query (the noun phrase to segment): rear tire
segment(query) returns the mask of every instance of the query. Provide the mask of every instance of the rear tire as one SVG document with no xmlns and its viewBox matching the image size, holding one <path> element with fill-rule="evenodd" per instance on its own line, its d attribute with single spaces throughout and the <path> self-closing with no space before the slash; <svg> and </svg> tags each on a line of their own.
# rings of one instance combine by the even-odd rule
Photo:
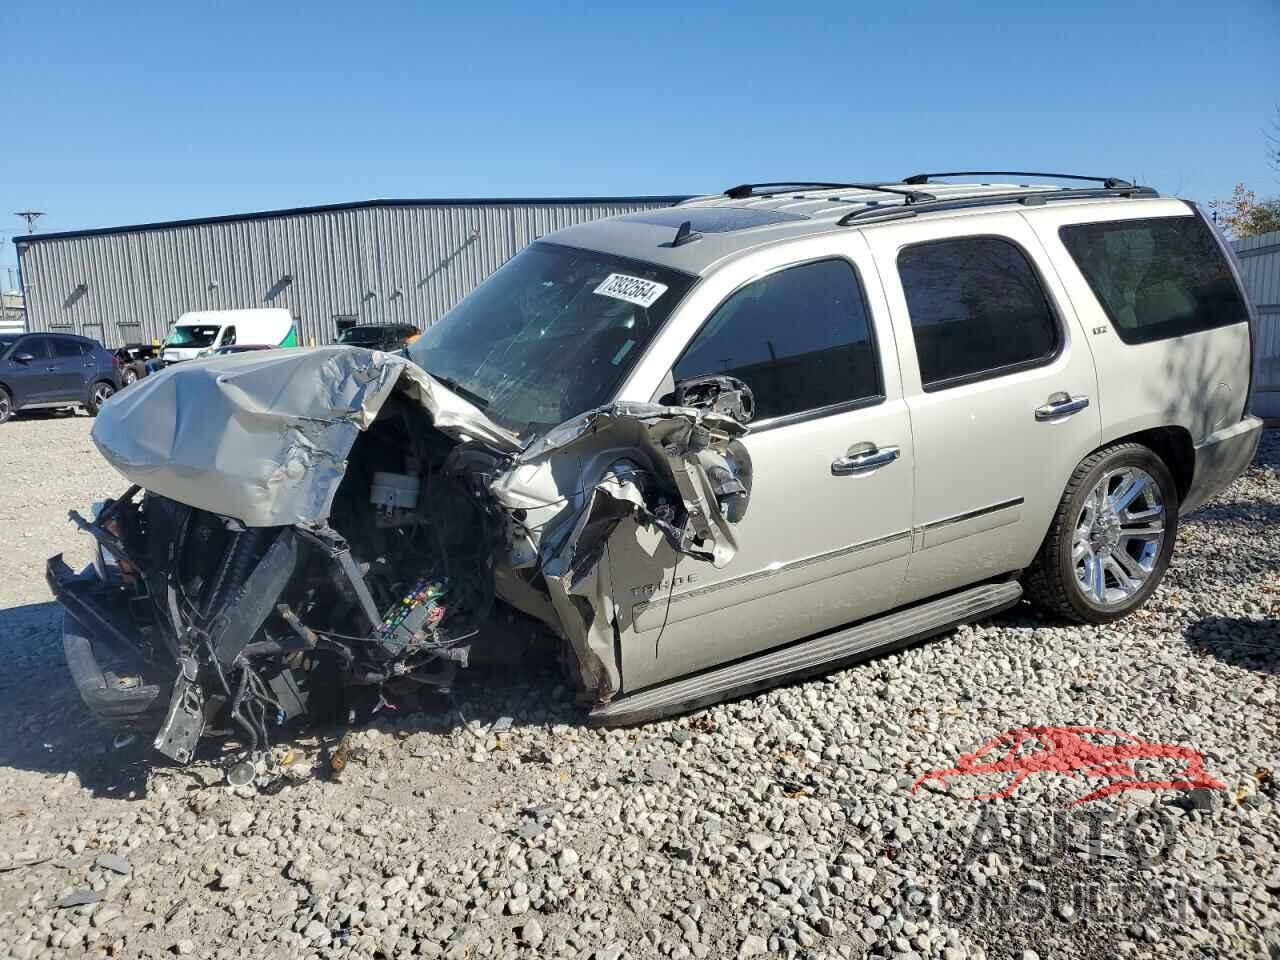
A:
<svg viewBox="0 0 1280 960">
<path fill-rule="evenodd" d="M 4 423 L 13 418 L 15 411 L 11 395 L 5 388 L 0 387 L 0 424 Z"/>
<path fill-rule="evenodd" d="M 1158 586 L 1168 567 L 1175 542 L 1178 518 L 1178 492 L 1173 477 L 1164 462 L 1150 449 L 1137 443 L 1123 443 L 1100 449 L 1081 462 L 1071 476 L 1039 553 L 1022 579 L 1028 598 L 1044 610 L 1080 622 L 1099 624 L 1118 620 L 1142 606 Z"/>
<path fill-rule="evenodd" d="M 122 373 L 122 383 L 125 388 L 132 384 L 145 375 L 145 368 L 140 369 L 141 365 L 136 364 L 127 365 Z"/>
<path fill-rule="evenodd" d="M 90 416 L 96 417 L 100 411 L 102 406 L 116 391 L 114 385 L 106 381 L 99 381 L 93 385 L 86 408 Z"/>
</svg>

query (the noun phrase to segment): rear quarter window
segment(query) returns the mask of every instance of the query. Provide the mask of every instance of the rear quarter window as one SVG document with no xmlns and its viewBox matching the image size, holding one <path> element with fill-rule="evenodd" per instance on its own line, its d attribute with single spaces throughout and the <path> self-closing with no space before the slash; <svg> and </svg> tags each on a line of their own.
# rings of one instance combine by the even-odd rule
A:
<svg viewBox="0 0 1280 960">
<path fill-rule="evenodd" d="M 1198 216 L 1185 216 L 1067 225 L 1058 230 L 1061 240 L 1088 283 L 1121 340 L 1128 344 L 1140 344 L 1244 322 L 1248 319 L 1247 308 L 1227 262 L 1208 226 Z"/>
</svg>

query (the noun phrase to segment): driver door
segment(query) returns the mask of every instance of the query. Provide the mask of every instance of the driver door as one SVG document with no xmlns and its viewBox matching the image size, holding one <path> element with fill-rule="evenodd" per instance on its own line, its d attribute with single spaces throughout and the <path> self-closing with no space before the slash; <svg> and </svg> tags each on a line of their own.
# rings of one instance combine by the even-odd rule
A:
<svg viewBox="0 0 1280 960">
<path fill-rule="evenodd" d="M 903 584 L 911 543 L 910 528 L 914 478 L 911 434 L 887 312 L 863 240 L 854 234 L 755 255 L 707 280 L 673 320 L 669 334 L 655 349 L 666 375 L 646 397 L 667 398 L 675 382 L 716 373 L 744 380 L 754 394 L 756 415 L 743 442 L 751 459 L 750 504 L 735 529 L 739 550 L 723 568 L 675 554 L 657 531 L 626 523 L 609 540 L 608 565 L 615 603 L 623 693 L 744 657 L 881 612 L 896 605 Z M 647 356 L 644 370 L 657 373 Z"/>
<path fill-rule="evenodd" d="M 36 336 L 20 339 L 8 355 L 6 377 L 14 391 L 14 402 L 16 406 L 49 402 L 54 396 L 53 362 L 48 337 Z M 24 363 L 13 358 L 20 354 L 29 354 L 32 359 Z"/>
</svg>

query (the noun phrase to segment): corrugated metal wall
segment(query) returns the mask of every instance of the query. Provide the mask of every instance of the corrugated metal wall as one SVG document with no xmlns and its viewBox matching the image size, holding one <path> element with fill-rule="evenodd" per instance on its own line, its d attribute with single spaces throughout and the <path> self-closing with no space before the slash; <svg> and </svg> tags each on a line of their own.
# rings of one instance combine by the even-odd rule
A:
<svg viewBox="0 0 1280 960">
<path fill-rule="evenodd" d="M 390 203 L 326 208 L 38 239 L 19 238 L 18 252 L 30 328 L 61 330 L 93 337 L 108 345 L 161 338 L 178 315 L 190 310 L 282 306 L 294 313 L 302 342 L 327 343 L 334 338 L 338 316 L 364 322 L 405 321 L 424 327 L 433 322 L 507 259 L 536 238 L 577 222 L 670 205 L 674 198 L 652 200 Z"/>
<path fill-rule="evenodd" d="M 1258 312 L 1259 324 L 1255 334 L 1255 362 L 1252 413 L 1267 418 L 1280 418 L 1280 232 L 1272 232 L 1232 242 L 1239 259 L 1245 284 Z"/>
</svg>

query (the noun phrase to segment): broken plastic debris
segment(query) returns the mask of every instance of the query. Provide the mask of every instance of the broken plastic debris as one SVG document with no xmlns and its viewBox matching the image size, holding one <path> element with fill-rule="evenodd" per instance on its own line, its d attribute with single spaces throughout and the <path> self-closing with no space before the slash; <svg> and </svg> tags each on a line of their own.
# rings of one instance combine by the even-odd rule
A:
<svg viewBox="0 0 1280 960">
<path fill-rule="evenodd" d="M 95 866 L 123 875 L 128 875 L 131 871 L 131 867 L 128 861 L 124 857 L 108 852 L 104 852 L 97 857 L 95 861 Z"/>
<path fill-rule="evenodd" d="M 61 909 L 96 903 L 103 899 L 103 893 L 93 890 L 85 889 L 71 892 L 55 902 L 54 908 Z"/>
<path fill-rule="evenodd" d="M 352 753 L 351 732 L 347 732 L 341 739 L 331 755 L 330 760 L 330 768 L 335 778 L 340 777 L 350 761 Z"/>
</svg>

